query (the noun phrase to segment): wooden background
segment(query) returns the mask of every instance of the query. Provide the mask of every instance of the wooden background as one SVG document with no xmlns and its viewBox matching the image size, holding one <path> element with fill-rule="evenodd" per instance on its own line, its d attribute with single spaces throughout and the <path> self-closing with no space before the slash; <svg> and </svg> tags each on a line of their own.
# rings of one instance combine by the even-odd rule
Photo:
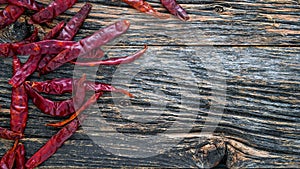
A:
<svg viewBox="0 0 300 169">
<path fill-rule="evenodd" d="M 91 117 L 102 116 L 107 122 L 118 126 L 118 132 L 129 135 L 136 134 L 146 135 L 160 133 L 170 129 L 172 134 L 169 139 L 184 137 L 174 148 L 159 155 L 146 158 L 135 158 L 121 157 L 107 151 L 93 142 L 82 128 L 63 145 L 53 156 L 40 166 L 40 168 L 62 168 L 137 167 L 213 167 L 219 164 L 219 167 L 238 168 L 243 167 L 270 168 L 289 167 L 296 168 L 300 167 L 300 44 L 300 2 L 296 0 L 238 0 L 232 1 L 210 0 L 177 0 L 188 12 L 192 19 L 187 22 L 182 22 L 173 17 L 166 20 L 160 20 L 139 12 L 118 1 L 104 0 L 95 0 L 87 1 L 79 0 L 74 7 L 56 19 L 54 23 L 71 18 L 85 2 L 93 3 L 93 9 L 78 34 L 76 40 L 91 34 L 100 28 L 121 19 L 128 19 L 131 23 L 130 30 L 112 43 L 102 48 L 106 51 L 106 57 L 114 57 L 126 55 L 142 48 L 145 43 L 149 46 L 148 52 L 139 60 L 133 64 L 116 67 L 101 66 L 96 74 L 97 81 L 111 83 L 127 89 L 137 97 L 129 100 L 126 96 L 106 94 L 98 103 L 101 114 L 92 114 Z M 21 141 L 25 144 L 27 159 L 40 148 L 58 129 L 43 126 L 47 123 L 61 120 L 43 114 L 30 102 L 28 126 L 25 132 L 26 138 Z M 2 127 L 9 127 L 9 112 L 11 88 L 7 83 L 11 76 L 11 59 L 1 59 L 0 69 L 0 102 L 1 108 L 0 119 Z M 72 77 L 74 65 L 66 65 L 50 74 L 40 77 L 36 74 L 28 80 L 45 80 L 57 77 Z M 191 132 L 185 132 L 170 125 L 174 120 L 191 125 Z M 12 146 L 13 142 L 0 139 L 0 155 Z M 160 12 L 167 13 L 158 0 L 148 0 Z M 202 141 L 198 139 L 210 134 L 201 129 L 211 129 L 218 124 L 212 136 Z M 124 113 L 126 104 L 130 104 L 127 108 L 138 112 Z M 195 89 L 193 94 L 184 96 L 185 91 Z M 45 32 L 53 25 L 42 25 Z M 179 115 L 180 110 L 186 110 L 183 118 Z M 39 0 L 44 4 L 49 4 L 50 0 Z M 189 103 L 184 105 L 181 99 L 188 99 Z M 109 133 L 114 131 L 102 129 L 101 132 Z M 122 150 L 122 145 L 112 145 Z M 78 68 L 78 72 L 87 70 L 84 68 Z M 47 97 L 58 99 L 57 95 Z M 158 140 L 159 144 L 165 144 L 162 140 Z M 120 103 L 112 102 L 120 99 Z M 145 150 L 153 148 L 145 146 Z M 138 73 L 133 75 L 135 68 Z M 71 97 L 67 95 L 60 99 Z M 24 62 L 27 57 L 22 57 Z"/>
</svg>

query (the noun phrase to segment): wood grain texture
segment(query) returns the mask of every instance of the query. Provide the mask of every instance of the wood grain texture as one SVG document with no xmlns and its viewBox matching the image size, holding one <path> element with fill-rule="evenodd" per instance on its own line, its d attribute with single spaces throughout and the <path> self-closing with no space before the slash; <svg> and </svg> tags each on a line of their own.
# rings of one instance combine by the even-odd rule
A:
<svg viewBox="0 0 300 169">
<path fill-rule="evenodd" d="M 149 49 L 145 55 L 134 63 L 117 67 L 99 66 L 97 73 L 90 73 L 88 78 L 112 84 L 128 90 L 134 94 L 135 98 L 130 99 L 125 96 L 106 93 L 92 109 L 89 118 L 75 135 L 71 137 L 57 153 L 39 167 L 42 168 L 59 168 L 140 167 L 175 167 L 212 168 L 220 163 L 229 168 L 300 168 L 300 155 L 300 78 L 299 13 L 300 9 L 299 2 L 294 0 L 269 1 L 215 1 L 207 0 L 201 1 L 187 0 L 178 1 L 191 14 L 192 20 L 188 22 L 182 22 L 173 17 L 167 20 L 160 20 L 140 13 L 117 1 L 92 0 L 93 9 L 76 38 L 77 40 L 92 33 L 99 28 L 121 19 L 128 19 L 131 23 L 130 31 L 103 48 L 107 57 L 124 56 L 142 48 L 143 44 L 149 44 Z M 170 142 L 160 139 L 155 140 L 167 151 L 156 156 L 145 158 L 131 158 L 118 156 L 93 142 L 86 133 L 95 131 L 92 119 L 104 118 L 103 124 L 113 125 L 115 130 L 104 128 L 93 133 L 95 137 L 118 132 L 126 136 L 151 135 L 168 132 L 167 138 Z M 63 118 L 54 118 L 43 114 L 30 102 L 28 126 L 25 132 L 26 137 L 23 141 L 27 151 L 25 156 L 29 157 L 43 145 L 58 129 L 44 126 L 45 123 L 59 121 Z M 9 127 L 9 112 L 11 87 L 7 82 L 11 76 L 11 59 L 0 59 L 0 93 L 0 119 L 2 127 Z M 36 73 L 29 80 L 45 80 L 57 77 L 73 77 L 74 65 L 67 64 L 54 72 L 40 77 Z M 74 7 L 58 18 L 54 22 L 69 18 L 76 13 L 85 1 L 79 1 Z M 0 155 L 12 146 L 13 142 L 0 139 Z M 138 146 L 129 149 L 121 144 L 117 145 L 107 142 L 117 149 L 139 151 Z M 157 0 L 147 1 L 160 11 L 166 13 Z M 92 71 L 83 67 L 74 67 L 77 74 Z M 177 138 L 180 142 L 171 149 L 167 149 L 168 144 Z M 59 97 L 46 95 L 55 100 L 69 98 L 70 94 Z M 46 32 L 52 25 L 43 25 Z M 141 151 L 151 151 L 151 147 L 146 147 Z M 175 121 L 183 126 L 172 126 Z M 48 4 L 51 0 L 44 0 L 42 4 Z M 211 136 L 209 132 L 215 128 L 214 132 Z M 20 57 L 25 62 L 26 57 Z"/>
</svg>

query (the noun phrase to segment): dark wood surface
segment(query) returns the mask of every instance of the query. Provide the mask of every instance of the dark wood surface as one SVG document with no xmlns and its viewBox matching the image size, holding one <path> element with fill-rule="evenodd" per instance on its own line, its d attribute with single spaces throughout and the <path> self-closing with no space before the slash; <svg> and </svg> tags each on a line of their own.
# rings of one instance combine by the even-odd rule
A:
<svg viewBox="0 0 300 169">
<path fill-rule="evenodd" d="M 118 156 L 93 142 L 82 128 L 67 141 L 53 156 L 40 166 L 40 168 L 61 168 L 138 167 L 213 167 L 221 163 L 220 167 L 237 168 L 300 168 L 300 162 L 300 113 L 300 2 L 296 0 L 235 1 L 191 0 L 178 0 L 191 16 L 191 21 L 182 22 L 173 17 L 166 20 L 160 20 L 139 12 L 118 1 L 94 0 L 90 1 L 79 1 L 74 7 L 53 21 L 67 20 L 74 15 L 85 2 L 90 2 L 94 5 L 91 13 L 79 32 L 76 40 L 91 34 L 98 29 L 121 19 L 128 19 L 131 23 L 130 31 L 103 48 L 106 52 L 106 57 L 122 56 L 135 52 L 146 44 L 150 47 L 143 57 L 132 64 L 116 67 L 100 66 L 98 72 L 90 75 L 96 75 L 96 80 L 116 85 L 129 90 L 137 97 L 131 99 L 121 95 L 106 94 L 98 102 L 98 106 L 94 106 L 93 110 L 99 107 L 101 113 L 89 115 L 91 119 L 102 116 L 106 123 L 115 125 L 118 132 L 126 135 L 148 135 L 169 131 L 168 139 L 182 138 L 182 140 L 171 149 L 161 154 L 146 158 L 133 158 Z M 27 159 L 40 148 L 58 129 L 43 126 L 47 123 L 61 120 L 63 118 L 54 118 L 43 114 L 30 102 L 28 125 L 25 132 L 26 138 L 21 141 L 25 144 Z M 0 59 L 0 92 L 0 102 L 1 108 L 0 117 L 1 127 L 9 127 L 9 112 L 11 87 L 7 82 L 11 76 L 11 58 Z M 35 73 L 29 80 L 45 80 L 57 77 L 73 77 L 74 65 L 67 64 L 52 73 L 39 77 Z M 0 155 L 12 146 L 13 142 L 0 139 Z M 150 3 L 161 12 L 167 13 L 157 0 L 151 0 Z M 181 124 L 190 124 L 191 128 L 177 128 L 171 125 L 175 120 Z M 137 112 L 125 112 L 124 100 L 132 104 L 126 107 Z M 109 129 L 102 129 L 99 135 L 116 132 Z M 41 25 L 45 32 L 54 25 Z M 207 138 L 209 129 L 216 127 L 214 133 Z M 158 145 L 167 145 L 164 140 L 156 139 Z M 126 149 L 123 145 L 112 145 L 117 149 Z M 86 68 L 78 68 L 76 72 L 86 72 Z M 39 1 L 47 5 L 50 0 Z M 145 152 L 152 148 L 145 146 Z M 48 98 L 57 99 L 56 95 Z M 59 99 L 71 97 L 67 95 Z M 24 62 L 27 57 L 21 57 Z M 134 153 L 134 148 L 128 149 Z M 182 100 L 187 100 L 186 105 Z M 152 123 L 142 123 L 152 121 Z"/>
</svg>

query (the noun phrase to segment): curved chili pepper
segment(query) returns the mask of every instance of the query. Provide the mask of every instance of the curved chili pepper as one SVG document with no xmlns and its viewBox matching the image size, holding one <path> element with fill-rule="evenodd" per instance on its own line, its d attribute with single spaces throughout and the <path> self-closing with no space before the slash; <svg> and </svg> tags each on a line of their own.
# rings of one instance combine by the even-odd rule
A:
<svg viewBox="0 0 300 169">
<path fill-rule="evenodd" d="M 92 50 L 87 52 L 83 54 L 78 56 L 78 57 L 88 59 L 99 59 L 103 57 L 104 55 L 104 51 L 100 48 L 94 48 L 96 49 L 92 49 Z"/>
<path fill-rule="evenodd" d="M 95 103 L 98 99 L 103 93 L 101 92 L 97 93 L 96 93 L 87 100 L 78 110 L 67 119 L 63 121 L 55 123 L 51 123 L 45 125 L 47 126 L 58 127 L 61 127 L 72 121 L 76 119 L 79 115 L 80 114 L 90 106 Z"/>
<path fill-rule="evenodd" d="M 23 134 L 18 132 L 16 132 L 0 127 L 0 138 L 6 139 L 9 140 L 15 140 L 23 138 Z"/>
<path fill-rule="evenodd" d="M 59 40 L 68 40 L 68 41 L 73 39 L 75 35 L 78 31 L 80 27 L 83 23 L 85 19 L 89 13 L 92 7 L 92 5 L 88 3 L 87 2 L 80 10 L 80 11 L 75 14 L 69 21 L 60 33 L 57 38 Z"/>
<path fill-rule="evenodd" d="M 153 16 L 163 19 L 169 18 L 170 17 L 164 14 L 160 13 L 154 9 L 151 5 L 144 0 L 121 0 L 124 2 L 136 9 L 140 11 L 141 12 L 146 13 Z"/>
<path fill-rule="evenodd" d="M 53 28 L 44 36 L 43 40 L 48 40 L 52 39 L 58 35 L 59 35 L 60 32 L 63 28 L 65 24 L 65 23 L 66 22 L 62 21 L 59 23 Z"/>
<path fill-rule="evenodd" d="M 25 148 L 23 144 L 19 144 L 16 149 L 15 160 L 15 169 L 25 169 Z"/>
<path fill-rule="evenodd" d="M 25 89 L 23 85 L 23 84 L 16 88 L 12 88 L 11 100 L 10 111 L 10 116 L 11 116 L 10 120 L 10 124 L 11 130 L 16 132 L 23 133 L 25 129 L 28 115 L 28 97 Z M 21 67 L 21 64 L 19 59 L 15 56 L 13 58 L 13 71 L 14 75 Z"/>
<path fill-rule="evenodd" d="M 72 46 L 72 47 L 65 50 L 60 53 L 47 64 L 40 72 L 41 74 L 45 74 L 56 69 L 57 68 L 63 65 L 63 64 L 75 59 L 81 54 L 87 53 L 93 49 L 105 44 L 115 38 L 126 32 L 129 27 L 130 23 L 126 20 L 122 20 L 115 23 L 99 30 L 92 35 L 81 40 L 77 43 Z"/>
<path fill-rule="evenodd" d="M 26 167 L 31 169 L 36 167 L 45 161 L 50 157 L 56 152 L 58 148 L 62 146 L 64 142 L 74 134 L 78 128 L 80 124 L 79 120 L 77 118 L 70 123 L 58 131 L 58 133 L 52 136 L 43 147 L 42 147 L 29 159 L 28 160 L 25 165 Z"/>
<path fill-rule="evenodd" d="M 33 0 L 7 0 L 8 2 L 8 3 L 22 7 L 24 7 L 31 10 L 39 10 L 40 8 L 40 6 L 36 4 L 37 3 Z"/>
<path fill-rule="evenodd" d="M 4 154 L 0 161 L 0 168 L 3 169 L 12 169 L 14 164 L 15 158 L 16 151 L 15 153 L 15 151 L 17 147 L 18 143 L 18 141 L 15 141 L 14 146 Z"/>
<path fill-rule="evenodd" d="M 0 29 L 1 29 L 9 25 L 14 22 L 24 13 L 25 9 L 23 7 L 19 7 L 19 6 L 9 4 L 9 5 L 6 6 L 4 10 L 0 12 Z"/>
<path fill-rule="evenodd" d="M 106 65 L 115 65 L 124 64 L 132 62 L 140 57 L 146 52 L 147 48 L 146 44 L 144 48 L 144 49 L 141 50 L 130 56 L 121 57 L 117 58 L 113 58 L 105 60 L 96 61 L 90 62 L 72 62 L 74 61 L 70 62 L 73 63 L 77 65 L 85 66 L 89 66 Z"/>
<path fill-rule="evenodd" d="M 79 56 L 80 58 L 93 59 L 97 58 L 98 59 L 102 58 L 104 56 L 104 52 L 99 48 L 95 48 L 97 49 L 94 49 L 86 53 Z M 47 65 L 49 61 L 55 57 L 57 55 L 44 55 L 42 59 L 40 60 L 37 70 L 40 71 Z"/>
<path fill-rule="evenodd" d="M 54 0 L 50 5 L 36 13 L 31 17 L 31 21 L 29 21 L 37 24 L 46 22 L 50 21 L 57 16 L 64 12 L 68 9 L 74 5 L 77 0 Z"/>
<path fill-rule="evenodd" d="M 32 102 L 44 113 L 53 116 L 57 116 L 62 117 L 67 116 L 75 112 L 76 111 L 74 105 L 81 105 L 85 96 L 85 92 L 84 83 L 85 78 L 84 77 L 75 85 L 77 86 L 77 90 L 75 90 L 75 96 L 71 99 L 55 102 L 45 98 L 39 94 L 27 84 L 24 84 L 29 96 L 32 98 Z"/>
<path fill-rule="evenodd" d="M 15 49 L 15 53 L 19 55 L 35 55 L 42 54 L 40 55 L 47 54 L 57 54 L 64 50 L 69 48 L 78 42 L 70 41 L 51 40 L 44 40 L 42 41 L 26 44 L 11 44 L 13 45 L 13 49 Z"/>
<path fill-rule="evenodd" d="M 13 76 L 9 81 L 9 85 L 10 84 L 15 88 L 21 85 L 26 79 L 28 77 L 35 71 L 41 58 L 41 55 L 39 54 L 37 55 L 30 55 L 28 59 L 24 65 L 19 69 L 16 72 Z"/>
<path fill-rule="evenodd" d="M 71 93 L 72 91 L 72 87 L 73 83 L 77 84 L 79 80 L 75 79 L 76 80 L 69 78 L 56 78 L 58 79 L 47 80 L 49 81 L 36 82 L 26 81 L 25 83 L 38 92 L 40 92 L 50 94 L 56 94 Z M 122 89 L 118 89 L 108 84 L 101 83 L 97 82 L 85 81 L 85 90 L 89 91 L 100 92 L 119 92 L 129 96 L 129 97 L 133 97 L 133 95 L 127 91 Z"/>
<path fill-rule="evenodd" d="M 163 6 L 172 14 L 176 16 L 180 19 L 184 21 L 186 21 L 190 19 L 190 18 L 186 12 L 176 1 L 177 0 L 160 0 Z"/>
<path fill-rule="evenodd" d="M 86 91 L 84 86 L 85 84 L 86 76 L 84 73 L 83 75 L 78 81 L 76 84 L 73 84 L 73 92 L 75 96 L 73 98 L 74 106 L 81 106 L 83 103 L 85 99 L 85 93 Z M 80 107 L 75 107 L 75 111 L 76 110 Z"/>
</svg>

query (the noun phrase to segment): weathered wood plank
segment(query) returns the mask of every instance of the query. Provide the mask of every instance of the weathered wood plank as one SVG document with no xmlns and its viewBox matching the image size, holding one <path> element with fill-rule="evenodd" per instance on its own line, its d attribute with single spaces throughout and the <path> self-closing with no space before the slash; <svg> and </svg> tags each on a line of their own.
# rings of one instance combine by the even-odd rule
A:
<svg viewBox="0 0 300 169">
<path fill-rule="evenodd" d="M 146 44 L 153 45 L 299 45 L 300 25 L 300 16 L 299 18 L 300 7 L 297 1 L 250 1 L 246 0 L 238 1 L 217 1 L 213 0 L 201 1 L 179 1 L 191 16 L 192 20 L 188 22 L 182 22 L 173 17 L 167 20 L 160 20 L 140 13 L 118 1 L 113 2 L 100 0 L 90 1 L 94 3 L 94 7 L 90 16 L 83 28 L 85 28 L 80 32 L 84 34 L 92 33 L 94 29 L 98 29 L 101 25 L 106 25 L 115 20 L 124 19 L 129 19 L 132 23 L 130 31 L 124 36 L 121 44 L 140 45 Z M 166 10 L 156 1 L 150 1 L 153 6 L 160 11 L 166 13 Z M 75 7 L 68 12 L 68 16 L 74 14 L 82 4 L 78 3 Z"/>
<path fill-rule="evenodd" d="M 103 147 L 99 147 L 86 135 L 87 131 L 80 130 L 52 157 L 43 164 L 40 168 L 59 167 L 96 167 L 120 167 L 124 166 L 155 167 L 211 167 L 224 159 L 226 165 L 231 168 L 250 167 L 291 167 L 295 168 L 300 166 L 299 154 L 300 122 L 299 112 L 300 108 L 300 79 L 299 72 L 300 48 L 276 47 L 247 47 L 171 46 L 150 46 L 148 52 L 141 58 L 132 64 L 116 67 L 101 66 L 97 73 L 97 80 L 111 82 L 116 86 L 121 86 L 131 92 L 137 97 L 129 100 L 130 104 L 126 106 L 129 98 L 119 95 L 113 95 L 107 94 L 98 102 L 101 113 L 91 113 L 91 119 L 103 116 L 104 122 L 115 126 L 119 132 L 129 135 L 140 133 L 152 133 L 169 131 L 168 139 L 182 138 L 183 140 L 171 150 L 157 156 L 146 158 L 131 158 L 121 157 L 109 152 Z M 54 118 L 41 114 L 30 101 L 30 114 L 27 128 L 25 134 L 27 138 L 23 141 L 27 149 L 27 157 L 31 156 L 49 138 L 58 131 L 43 124 L 58 121 L 62 118 Z M 7 83 L 11 73 L 11 59 L 0 60 L 2 77 L 0 81 L 1 91 L 0 101 L 1 109 L 1 126 L 9 127 L 9 108 L 11 87 Z M 108 46 L 103 48 L 107 53 L 107 57 L 112 57 L 129 54 L 142 47 L 136 46 Z M 74 65 L 66 65 L 53 73 L 38 78 L 36 75 L 30 79 L 46 80 L 55 77 L 72 77 Z M 212 128 L 216 125 L 212 123 L 205 123 L 207 119 L 211 122 L 219 122 L 214 134 L 204 141 L 200 140 L 209 132 L 201 133 L 202 128 Z M 4 153 L 12 145 L 11 141 L 0 140 L 0 154 Z M 169 126 L 174 120 L 180 124 L 192 124 L 191 128 Z M 114 133 L 114 130 L 104 129 L 93 134 L 100 135 Z M 214 107 L 221 110 L 224 103 L 224 111 L 214 111 L 209 108 Z M 78 68 L 76 72 L 87 72 L 87 68 Z M 92 123 L 83 125 L 94 131 Z M 158 140 L 158 144 L 165 145 L 164 140 Z M 182 95 L 186 92 L 192 92 L 186 96 Z M 190 133 L 182 132 L 192 129 Z M 151 119 L 155 122 L 147 124 Z M 132 151 L 139 148 L 133 146 Z M 188 104 L 182 100 L 188 99 Z M 130 113 L 126 110 L 135 110 Z M 120 149 L 126 147 L 119 145 Z M 89 77 L 94 77 L 92 73 Z M 111 146 L 115 146 L 112 141 Z M 146 152 L 148 147 L 144 147 Z"/>
</svg>

